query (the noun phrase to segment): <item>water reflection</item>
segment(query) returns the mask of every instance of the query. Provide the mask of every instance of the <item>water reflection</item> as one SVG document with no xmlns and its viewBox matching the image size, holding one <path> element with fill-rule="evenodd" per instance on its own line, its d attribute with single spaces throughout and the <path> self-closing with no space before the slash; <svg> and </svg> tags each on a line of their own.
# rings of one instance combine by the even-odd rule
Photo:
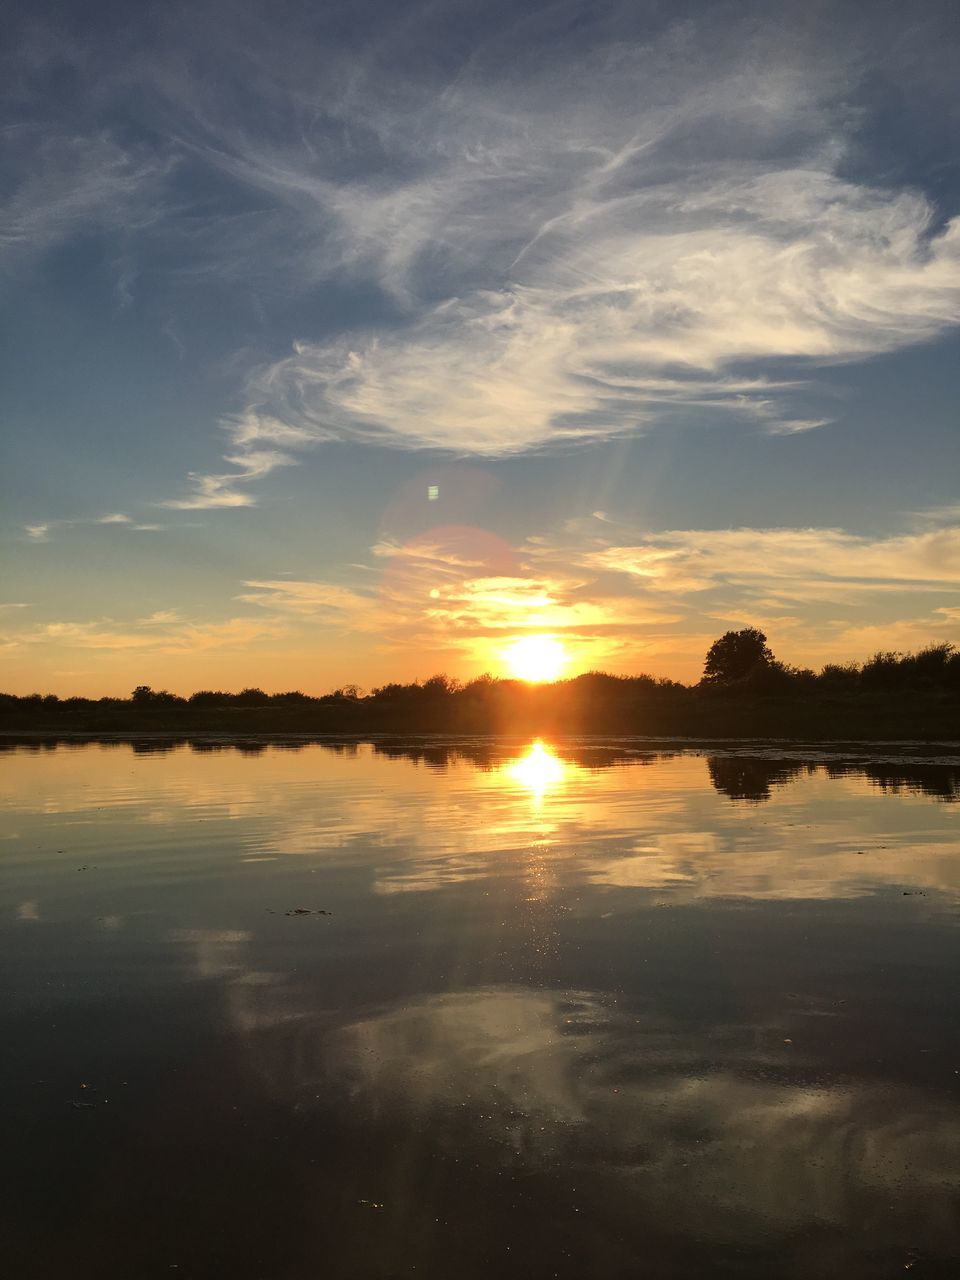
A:
<svg viewBox="0 0 960 1280">
<path fill-rule="evenodd" d="M 613 1195 L 634 1189 L 645 1212 L 671 1214 L 678 1198 L 698 1237 L 721 1238 L 753 1221 L 753 1232 L 789 1231 L 844 1215 L 844 1187 L 856 1187 L 869 1203 L 878 1226 L 890 1193 L 906 1196 L 927 1221 L 942 1222 L 949 1243 L 949 1207 L 960 1187 L 960 1112 L 945 1099 L 933 1106 L 916 1089 L 864 1080 L 825 1083 L 809 1050 L 792 1051 L 760 1028 L 743 1044 L 745 1027 L 715 1025 L 707 1039 L 656 1012 L 622 1009 L 612 997 L 589 991 L 553 993 L 508 988 L 452 993 L 430 998 L 345 1026 L 328 1043 L 319 1064 L 327 1083 L 350 1080 L 355 1105 L 394 1108 L 437 1123 L 440 1140 L 452 1137 L 444 1119 L 451 1109 L 464 1108 L 516 1167 L 567 1168 L 597 1197 L 599 1178 Z M 282 1087 L 304 1086 L 280 1072 Z"/>
<path fill-rule="evenodd" d="M 516 781 L 525 770 L 529 777 L 554 765 L 546 760 L 592 773 L 618 768 L 648 766 L 692 752 L 706 758 L 712 786 L 731 800 L 762 803 L 798 778 L 820 773 L 833 778 L 864 778 L 883 793 L 918 793 L 949 802 L 960 800 L 960 756 L 937 745 L 907 744 L 899 749 L 894 743 L 879 750 L 864 744 L 842 748 L 835 745 L 786 747 L 779 745 L 713 747 L 686 742 L 677 746 L 636 738 L 607 742 L 584 739 L 556 739 L 549 744 L 499 739 L 428 740 L 424 739 L 335 740 L 308 736 L 251 738 L 181 738 L 165 736 L 108 739 L 77 734 L 69 739 L 8 736 L 0 739 L 0 753 L 46 754 L 93 745 L 104 751 L 132 750 L 137 757 L 172 755 L 186 750 L 203 755 L 259 756 L 272 753 L 320 752 L 350 759 L 372 754 L 386 760 L 414 762 L 441 774 L 468 764 L 481 771 L 503 771 L 504 763 L 519 770 Z"/>
<path fill-rule="evenodd" d="M 671 902 L 725 898 L 824 899 L 922 891 L 915 908 L 938 909 L 928 890 L 956 899 L 960 894 L 956 845 L 960 807 L 949 803 L 960 768 L 948 758 L 838 757 L 797 749 L 792 759 L 762 748 L 654 752 L 636 743 L 460 741 L 452 742 L 302 743 L 240 755 L 227 742 L 198 756 L 185 744 L 155 757 L 118 743 L 14 754 L 0 776 L 0 798 L 15 826 L 6 835 L 29 846 L 42 815 L 67 827 L 60 839 L 79 863 L 99 862 L 109 848 L 140 847 L 138 866 L 189 863 L 192 844 L 218 842 L 244 865 L 297 857 L 331 868 L 377 852 L 371 871 L 372 892 L 383 895 L 435 892 L 500 876 L 519 860 L 546 859 L 572 884 L 625 888 Z"/>
<path fill-rule="evenodd" d="M 537 740 L 529 748 L 525 754 L 507 764 L 503 770 L 504 775 L 529 793 L 535 806 L 538 807 L 542 804 L 544 796 L 560 787 L 569 767 L 562 762 L 553 751 Z"/>
<path fill-rule="evenodd" d="M 710 779 L 716 790 L 734 800 L 746 800 L 759 803 L 770 799 L 772 789 L 784 785 L 803 772 L 816 772 L 816 763 L 775 761 L 734 755 L 730 756 L 710 756 L 707 761 Z"/>
<path fill-rule="evenodd" d="M 740 750 L 707 757 L 711 783 L 721 793 L 732 799 L 761 803 L 769 800 L 774 791 L 791 783 L 794 779 L 821 771 L 834 778 L 864 776 L 882 791 L 891 793 L 914 792 L 947 801 L 960 800 L 960 761 L 953 758 L 917 758 L 905 753 L 899 757 L 857 759 L 828 755 L 779 758 L 769 752 L 761 754 Z"/>
<path fill-rule="evenodd" d="M 121 1277 L 177 1273 L 247 1277 L 509 1277 L 736 1276 L 746 1280 L 960 1274 L 959 995 L 954 975 L 960 899 L 956 760 L 744 746 L 686 750 L 624 742 L 465 740 L 367 743 L 181 744 L 158 754 L 132 744 L 8 752 L 0 784 L 6 898 L 0 909 L 0 1015 L 6 1095 L 17 1103 L 4 1258 L 16 1276 Z"/>
</svg>

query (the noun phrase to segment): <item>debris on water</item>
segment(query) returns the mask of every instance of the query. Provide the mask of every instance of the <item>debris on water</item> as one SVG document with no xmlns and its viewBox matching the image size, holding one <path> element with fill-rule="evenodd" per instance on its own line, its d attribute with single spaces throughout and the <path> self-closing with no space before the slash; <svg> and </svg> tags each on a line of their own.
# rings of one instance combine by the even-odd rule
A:
<svg viewBox="0 0 960 1280">
<path fill-rule="evenodd" d="M 924 891 L 918 890 L 914 890 L 910 891 L 903 891 L 902 896 L 925 896 Z"/>
</svg>

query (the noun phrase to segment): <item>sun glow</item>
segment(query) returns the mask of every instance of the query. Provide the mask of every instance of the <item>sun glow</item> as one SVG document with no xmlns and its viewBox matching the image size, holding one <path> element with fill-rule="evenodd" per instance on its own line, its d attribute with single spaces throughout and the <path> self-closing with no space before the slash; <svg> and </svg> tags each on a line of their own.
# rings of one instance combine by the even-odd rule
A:
<svg viewBox="0 0 960 1280">
<path fill-rule="evenodd" d="M 555 681 L 569 660 L 564 645 L 553 635 L 531 634 L 517 639 L 503 651 L 503 659 L 511 676 L 533 683 Z"/>
<path fill-rule="evenodd" d="M 505 771 L 512 780 L 531 794 L 535 802 L 540 802 L 546 793 L 558 787 L 562 782 L 566 773 L 566 765 L 538 740 L 531 745 L 526 754 L 508 765 Z"/>
</svg>

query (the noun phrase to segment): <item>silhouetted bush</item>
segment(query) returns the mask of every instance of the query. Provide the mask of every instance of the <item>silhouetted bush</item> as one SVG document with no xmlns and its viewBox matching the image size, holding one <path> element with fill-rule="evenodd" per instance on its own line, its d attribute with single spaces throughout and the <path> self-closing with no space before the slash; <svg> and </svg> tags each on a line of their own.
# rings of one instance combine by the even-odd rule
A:
<svg viewBox="0 0 960 1280">
<path fill-rule="evenodd" d="M 937 687 L 946 684 L 952 661 L 955 656 L 954 645 L 944 642 L 927 647 L 912 655 L 908 655 L 903 659 L 911 682 L 919 686 Z"/>
<path fill-rule="evenodd" d="M 233 698 L 234 705 L 241 707 L 265 706 L 269 704 L 271 698 L 264 691 L 258 688 L 245 688 Z"/>
<path fill-rule="evenodd" d="M 462 687 L 461 682 L 442 673 L 433 676 L 426 680 L 421 687 L 421 696 L 431 700 L 435 700 L 458 693 Z"/>
<path fill-rule="evenodd" d="M 893 689 L 903 687 L 907 681 L 906 671 L 900 654 L 888 651 L 875 653 L 864 665 L 861 671 L 861 684 L 865 689 Z"/>
<path fill-rule="evenodd" d="M 191 706 L 202 707 L 216 707 L 230 705 L 234 699 L 234 695 L 220 691 L 203 690 L 191 694 L 188 701 Z"/>
<path fill-rule="evenodd" d="M 820 684 L 831 690 L 848 690 L 855 689 L 859 686 L 861 678 L 861 666 L 855 662 L 846 664 L 825 664 L 817 678 Z"/>
</svg>

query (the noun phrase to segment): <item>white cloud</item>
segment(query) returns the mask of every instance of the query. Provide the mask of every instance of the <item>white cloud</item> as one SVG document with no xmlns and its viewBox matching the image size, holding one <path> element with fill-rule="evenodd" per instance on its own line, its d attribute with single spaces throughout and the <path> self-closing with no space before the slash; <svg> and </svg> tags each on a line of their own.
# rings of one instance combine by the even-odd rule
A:
<svg viewBox="0 0 960 1280">
<path fill-rule="evenodd" d="M 59 530 L 96 526 L 103 526 L 125 528 L 135 531 L 161 531 L 167 527 L 159 524 L 147 524 L 135 523 L 129 515 L 118 513 L 109 513 L 99 517 L 84 517 L 72 519 L 52 519 L 23 526 L 27 538 L 36 542 L 50 541 L 53 533 Z"/>
<path fill-rule="evenodd" d="M 340 585 L 322 582 L 282 579 L 278 580 L 251 580 L 244 584 L 253 590 L 238 595 L 239 601 L 308 616 L 329 613 L 348 615 L 356 619 L 375 605 L 374 597 L 362 594 Z"/>
<path fill-rule="evenodd" d="M 705 188 L 693 201 L 675 187 L 602 198 L 570 228 L 544 237 L 537 262 L 528 262 L 520 279 L 436 304 L 403 330 L 330 343 L 304 344 L 251 382 L 251 413 L 318 439 L 351 438 L 405 448 L 433 447 L 496 456 L 632 432 L 660 416 L 666 406 L 723 409 L 757 419 L 775 434 L 822 427 L 829 419 L 791 414 L 778 399 L 731 385 L 725 396 L 718 374 L 736 364 L 799 357 L 816 362 L 862 358 L 928 338 L 960 320 L 960 221 L 930 237 L 932 211 L 921 198 L 863 190 L 825 173 L 802 171 L 743 177 L 737 187 L 708 171 L 699 176 Z M 670 370 L 684 371 L 666 383 Z"/>
<path fill-rule="evenodd" d="M 221 622 L 203 622 L 181 618 L 176 611 L 164 611 L 148 617 L 124 623 L 107 617 L 86 622 L 57 621 L 40 624 L 5 637 L 11 648 L 46 645 L 75 650 L 95 650 L 114 651 L 133 650 L 163 654 L 190 654 L 209 650 L 240 651 L 259 642 L 285 636 L 289 629 L 282 619 L 274 617 L 253 618 L 245 617 L 232 618 Z"/>
<path fill-rule="evenodd" d="M 238 469 L 232 473 L 206 474 L 191 472 L 188 477 L 194 491 L 183 498 L 166 500 L 158 504 L 171 509 L 184 510 L 249 507 L 257 504 L 255 495 L 236 487 L 261 479 L 278 467 L 292 465 L 295 460 L 279 451 L 255 450 L 224 458 L 228 464 Z"/>
<path fill-rule="evenodd" d="M 767 427 L 768 433 L 774 435 L 785 435 L 796 434 L 817 429 L 824 426 L 830 425 L 833 419 L 824 418 L 820 419 L 785 419 L 770 422 Z"/>
<path fill-rule="evenodd" d="M 416 56 L 409 62 L 371 38 L 360 55 L 248 14 L 207 49 L 198 33 L 186 52 L 174 19 L 163 24 L 157 47 L 132 61 L 145 116 L 170 143 L 142 155 L 103 129 L 18 132 L 18 191 L 0 212 L 0 247 L 56 244 L 79 226 L 123 225 L 151 235 L 178 262 L 178 279 L 285 295 L 327 282 L 381 292 L 389 301 L 390 323 L 352 320 L 326 339 L 309 332 L 281 359 L 269 358 L 247 376 L 243 403 L 223 421 L 233 440 L 232 470 L 190 474 L 190 492 L 161 505 L 180 510 L 253 506 L 252 485 L 310 443 L 347 439 L 405 449 L 431 448 L 497 457 L 615 437 L 676 417 L 734 416 L 776 436 L 810 431 L 831 421 L 809 380 L 820 365 L 868 358 L 934 337 L 960 322 L 960 228 L 918 191 L 851 178 L 863 113 L 849 106 L 861 78 L 886 57 L 884 36 L 838 20 L 833 39 L 786 14 L 764 24 L 718 12 L 638 27 L 633 5 L 616 5 L 576 43 L 556 39 L 556 13 L 517 15 L 449 74 L 437 70 L 421 49 L 445 46 L 442 15 L 418 12 Z M 170 159 L 176 153 L 243 193 L 231 204 L 192 203 Z M 97 101 L 131 93 L 130 74 L 97 78 Z M 158 330 L 183 355 L 184 341 L 170 313 Z M 785 380 L 777 367 L 802 360 L 803 375 Z"/>
<path fill-rule="evenodd" d="M 182 619 L 179 611 L 175 609 L 158 610 L 148 616 L 138 620 L 140 626 L 150 626 L 165 625 L 178 622 Z"/>
<path fill-rule="evenodd" d="M 960 588 L 960 525 L 894 537 L 872 538 L 836 529 L 720 529 L 663 531 L 626 545 L 596 538 L 592 547 L 568 553 L 542 543 L 536 552 L 541 558 L 572 553 L 573 563 L 626 575 L 654 590 L 687 593 L 732 583 L 795 599 L 848 598 L 851 592 L 900 591 L 937 591 Z"/>
<path fill-rule="evenodd" d="M 634 432 L 675 411 L 735 414 L 776 435 L 823 427 L 831 417 L 796 406 L 804 383 L 768 376 L 770 362 L 803 359 L 807 366 L 866 358 L 934 337 L 960 320 L 960 220 L 939 225 L 936 211 L 920 193 L 853 182 L 839 175 L 856 123 L 839 95 L 853 73 L 835 50 L 815 63 L 779 48 L 763 71 L 755 46 L 707 49 L 707 34 L 678 26 L 653 43 L 621 43 L 584 53 L 573 66 L 545 62 L 518 83 L 486 70 L 462 77 L 426 105 L 409 83 L 363 84 L 349 104 L 391 157 L 386 168 L 337 182 L 307 151 L 235 134 L 212 159 L 291 210 L 314 238 L 309 267 L 322 274 L 374 280 L 405 308 L 405 323 L 330 341 L 305 342 L 249 379 L 247 408 L 233 424 L 239 442 L 352 439 L 410 449 L 437 448 L 496 457 Z"/>
</svg>

